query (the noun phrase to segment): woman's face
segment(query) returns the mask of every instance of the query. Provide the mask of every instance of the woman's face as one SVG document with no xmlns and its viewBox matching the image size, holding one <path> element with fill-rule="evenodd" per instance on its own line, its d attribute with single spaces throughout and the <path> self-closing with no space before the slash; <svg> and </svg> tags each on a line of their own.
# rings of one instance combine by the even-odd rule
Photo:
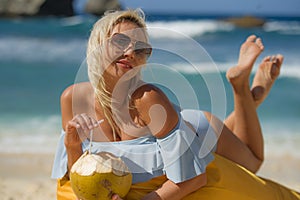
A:
<svg viewBox="0 0 300 200">
<path fill-rule="evenodd" d="M 147 38 L 145 34 L 144 29 L 138 27 L 135 23 L 129 21 L 125 21 L 118 24 L 113 28 L 110 36 L 108 40 L 108 44 L 107 49 L 108 54 L 107 55 L 110 61 L 108 66 L 105 71 L 114 77 L 120 78 L 125 74 L 131 71 L 135 71 L 139 69 L 146 64 L 147 59 L 150 55 L 152 50 L 151 46 L 147 42 Z"/>
</svg>

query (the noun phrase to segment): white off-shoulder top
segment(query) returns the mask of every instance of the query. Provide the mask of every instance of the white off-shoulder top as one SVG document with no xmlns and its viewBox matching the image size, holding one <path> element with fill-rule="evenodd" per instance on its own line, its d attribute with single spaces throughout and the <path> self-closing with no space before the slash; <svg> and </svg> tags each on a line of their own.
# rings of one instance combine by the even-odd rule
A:
<svg viewBox="0 0 300 200">
<path fill-rule="evenodd" d="M 158 139 L 153 136 L 141 137 L 136 139 L 116 142 L 92 142 L 92 153 L 104 151 L 112 153 L 122 159 L 127 165 L 133 176 L 132 183 L 144 182 L 161 175 L 166 175 L 168 179 L 176 183 L 182 182 L 204 173 L 207 165 L 214 159 L 212 152 L 216 151 L 217 135 L 208 122 L 203 112 L 199 110 L 183 110 L 179 112 L 179 121 L 177 125 L 166 137 Z M 67 155 L 64 140 L 65 132 L 62 131 L 57 148 L 52 171 L 52 178 L 61 178 L 67 173 Z M 82 144 L 83 152 L 89 149 L 89 141 L 85 140 Z M 196 131 L 196 134 L 185 122 L 185 121 L 191 124 Z"/>
</svg>

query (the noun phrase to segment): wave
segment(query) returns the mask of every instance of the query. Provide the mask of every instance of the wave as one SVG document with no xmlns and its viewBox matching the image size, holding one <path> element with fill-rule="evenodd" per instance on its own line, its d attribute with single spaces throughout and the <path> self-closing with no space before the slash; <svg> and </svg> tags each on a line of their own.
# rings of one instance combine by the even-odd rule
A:
<svg viewBox="0 0 300 200">
<path fill-rule="evenodd" d="M 267 32 L 277 32 L 281 34 L 288 35 L 300 35 L 300 21 L 269 21 L 263 26 L 263 30 Z"/>
<path fill-rule="evenodd" d="M 151 32 L 150 36 L 154 38 L 176 38 L 180 37 L 180 33 L 187 36 L 193 37 L 202 35 L 208 33 L 225 32 L 229 32 L 237 29 L 235 26 L 227 22 L 216 20 L 200 19 L 202 20 L 187 20 L 165 21 L 158 21 L 148 22 L 147 24 L 149 28 L 159 28 L 166 29 L 174 31 L 174 34 L 170 34 L 170 32 L 156 31 Z M 268 20 L 262 28 L 266 32 L 278 32 L 279 34 L 292 35 L 300 35 L 300 21 L 278 21 Z"/>
<path fill-rule="evenodd" d="M 61 118 L 57 115 L 53 116 L 36 117 L 19 117 L 15 116 L 3 118 L 1 116 L 0 121 L 1 130 L 0 133 L 0 152 L 12 153 L 51 153 L 55 152 L 55 148 L 57 144 L 61 128 Z"/>
<path fill-rule="evenodd" d="M 78 58 L 84 58 L 85 54 L 85 41 L 81 39 L 64 39 L 64 40 L 52 38 L 26 37 L 9 37 L 0 38 L 0 49 L 1 61 L 9 61 L 14 60 L 20 62 L 51 62 L 59 60 L 64 61 L 66 60 L 70 62 L 75 62 L 82 61 Z"/>
<path fill-rule="evenodd" d="M 185 63 L 172 63 L 167 66 L 171 69 L 184 74 L 190 74 L 213 73 L 226 73 L 226 72 L 231 66 L 235 66 L 237 64 L 233 62 L 220 63 L 216 62 L 214 64 L 212 63 L 194 63 L 194 65 L 188 65 Z M 300 79 L 300 73 L 299 66 L 295 64 L 296 65 L 290 64 L 285 64 L 284 68 L 281 69 L 280 75 L 279 79 L 284 77 L 289 78 L 295 78 Z M 253 72 L 252 70 L 252 74 L 254 74 L 258 66 L 255 66 Z"/>
<path fill-rule="evenodd" d="M 208 33 L 222 31 L 228 32 L 234 29 L 234 26 L 228 23 L 220 22 L 222 21 L 210 20 L 180 20 L 176 21 L 162 21 L 148 22 L 147 25 L 149 29 L 154 28 L 159 28 L 164 29 L 171 30 L 175 33 L 171 35 L 169 31 L 163 32 L 165 31 L 154 31 L 150 33 L 150 36 L 154 38 L 171 38 L 169 37 L 175 38 L 180 37 L 181 34 L 192 37 L 195 36 L 204 35 L 202 34 Z"/>
<path fill-rule="evenodd" d="M 220 63 L 216 62 L 214 64 L 212 63 L 193 63 L 193 65 L 188 65 L 185 63 L 172 63 L 167 66 L 169 67 L 176 71 L 180 72 L 184 74 L 188 74 L 207 73 L 224 73 L 230 68 L 228 67 L 234 66 L 237 64 L 233 62 L 225 62 Z M 297 65 L 286 65 L 282 68 L 280 73 L 280 77 L 289 77 L 296 78 L 300 79 L 300 73 L 299 66 Z M 255 66 L 253 72 L 251 73 L 255 73 L 256 69 L 259 66 Z"/>
</svg>

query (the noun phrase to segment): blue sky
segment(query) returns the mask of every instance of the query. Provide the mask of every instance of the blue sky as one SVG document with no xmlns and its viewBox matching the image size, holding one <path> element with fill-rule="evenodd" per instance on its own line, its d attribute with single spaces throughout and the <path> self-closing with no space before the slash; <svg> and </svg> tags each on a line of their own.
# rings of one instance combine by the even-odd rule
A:
<svg viewBox="0 0 300 200">
<path fill-rule="evenodd" d="M 119 0 L 124 7 L 134 8 L 141 7 L 145 12 L 182 13 L 186 14 L 189 13 L 196 14 L 194 13 L 205 14 L 247 14 L 270 15 L 287 15 L 300 16 L 300 0 L 207 0 L 154 0 Z"/>
</svg>

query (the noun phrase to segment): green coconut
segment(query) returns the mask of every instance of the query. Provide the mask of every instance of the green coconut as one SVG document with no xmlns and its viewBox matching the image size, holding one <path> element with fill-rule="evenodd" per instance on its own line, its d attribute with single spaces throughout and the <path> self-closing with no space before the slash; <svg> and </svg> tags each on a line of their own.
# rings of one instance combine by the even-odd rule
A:
<svg viewBox="0 0 300 200">
<path fill-rule="evenodd" d="M 132 180 L 132 175 L 129 170 L 125 163 L 119 158 L 110 153 L 106 152 L 101 152 L 97 154 L 90 154 L 86 151 L 73 165 L 70 172 L 70 176 L 71 186 L 74 192 L 79 199 L 86 200 L 110 200 L 113 194 L 117 194 L 121 197 L 125 197 L 129 190 L 131 186 Z"/>
</svg>

